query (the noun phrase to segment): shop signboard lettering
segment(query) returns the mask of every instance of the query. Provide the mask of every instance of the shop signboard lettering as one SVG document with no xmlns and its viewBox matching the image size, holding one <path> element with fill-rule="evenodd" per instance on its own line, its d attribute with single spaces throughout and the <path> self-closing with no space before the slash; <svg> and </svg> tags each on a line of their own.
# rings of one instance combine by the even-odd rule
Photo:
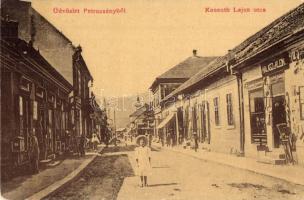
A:
<svg viewBox="0 0 304 200">
<path fill-rule="evenodd" d="M 288 61 L 287 56 L 283 56 L 278 58 L 277 58 L 269 62 L 264 62 L 266 63 L 261 64 L 261 68 L 263 76 L 275 71 L 289 67 L 288 66 Z"/>
</svg>

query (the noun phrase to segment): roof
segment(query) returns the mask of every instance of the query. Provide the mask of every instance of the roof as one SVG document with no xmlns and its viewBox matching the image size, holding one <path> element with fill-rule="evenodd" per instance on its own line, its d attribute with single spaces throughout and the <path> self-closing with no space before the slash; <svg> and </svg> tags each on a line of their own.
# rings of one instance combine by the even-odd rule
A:
<svg viewBox="0 0 304 200">
<path fill-rule="evenodd" d="M 210 62 L 216 58 L 217 57 L 205 57 L 195 56 L 191 56 L 182 62 L 178 64 L 173 67 L 156 78 L 150 88 L 152 88 L 157 84 L 159 80 L 163 79 L 183 79 L 183 82 L 187 80 L 195 74 L 201 69 L 205 66 L 209 64 Z"/>
<path fill-rule="evenodd" d="M 53 79 L 57 80 L 55 82 L 59 87 L 64 88 L 69 92 L 71 91 L 73 87 L 53 66 L 51 66 L 43 56 L 29 44 L 23 40 L 19 39 L 15 40 L 15 42 L 9 42 L 2 38 L 1 41 L 1 52 L 9 53 L 9 57 L 5 54 L 2 55 L 4 55 L 3 60 L 6 56 L 10 58 L 10 60 L 14 60 L 16 66 L 21 63 L 26 63 L 26 65 L 30 67 L 35 71 L 40 73 L 45 78 L 54 81 Z M 38 66 L 39 68 L 36 67 Z"/>
<path fill-rule="evenodd" d="M 136 110 L 131 114 L 130 113 L 129 117 L 138 117 L 145 113 L 146 111 L 146 106 L 145 105 L 141 107 Z"/>
<path fill-rule="evenodd" d="M 240 63 L 246 59 L 250 58 L 258 53 L 263 51 L 287 37 L 304 30 L 304 2 L 297 7 L 279 18 L 258 32 L 247 39 L 237 46 L 224 56 L 218 58 L 213 61 L 206 67 L 202 69 L 196 74 L 170 94 L 163 100 L 166 100 L 178 94 L 203 80 L 208 76 L 213 73 L 223 68 L 226 68 L 226 63 L 231 59 L 231 55 L 234 55 L 235 63 Z"/>
</svg>

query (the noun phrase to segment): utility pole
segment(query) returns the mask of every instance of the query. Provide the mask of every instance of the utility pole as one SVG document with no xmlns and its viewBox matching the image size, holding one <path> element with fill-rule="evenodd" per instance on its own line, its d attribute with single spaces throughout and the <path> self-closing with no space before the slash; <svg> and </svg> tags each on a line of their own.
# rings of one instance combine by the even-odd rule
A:
<svg viewBox="0 0 304 200">
<path fill-rule="evenodd" d="M 114 116 L 114 124 L 113 122 L 114 128 L 113 126 L 114 130 L 115 138 L 115 142 L 114 143 L 116 147 L 117 145 L 117 140 L 116 127 L 116 116 L 115 107 L 114 109 L 114 114 L 113 112 Z"/>
</svg>

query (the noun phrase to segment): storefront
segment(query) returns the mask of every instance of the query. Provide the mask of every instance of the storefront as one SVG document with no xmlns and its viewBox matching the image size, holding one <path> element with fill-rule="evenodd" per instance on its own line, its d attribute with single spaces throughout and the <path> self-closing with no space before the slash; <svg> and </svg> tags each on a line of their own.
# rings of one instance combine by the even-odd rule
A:
<svg viewBox="0 0 304 200">
<path fill-rule="evenodd" d="M 29 136 L 33 133 L 37 136 L 40 153 L 40 160 L 44 160 L 61 151 L 61 147 L 62 133 L 66 131 L 63 125 L 63 117 L 62 112 L 67 104 L 68 95 L 73 88 L 67 81 L 44 60 L 40 54 L 24 41 L 19 41 L 18 46 L 10 45 L 11 41 L 1 40 L 1 80 L 1 93 L 6 95 L 1 95 L 1 140 L 1 156 L 3 156 L 1 160 L 1 169 L 5 177 L 9 177 L 14 174 L 25 169 L 29 161 Z"/>
<path fill-rule="evenodd" d="M 284 154 L 284 150 L 279 125 L 288 127 L 293 138 L 301 140 L 301 129 L 303 122 L 302 104 L 301 89 L 304 86 L 303 81 L 303 61 L 298 56 L 298 60 L 293 60 L 291 55 L 294 50 L 290 50 L 269 59 L 243 72 L 244 86 L 244 92 L 245 134 L 245 152 L 246 156 L 253 157 L 259 156 L 259 151 L 269 152 L 266 154 Z M 294 153 L 294 158 L 297 162 L 301 163 L 301 153 L 296 153 L 297 146 L 301 149 L 301 142 L 298 141 L 296 145 L 293 147 Z M 297 69 L 292 65 L 298 65 Z M 290 141 L 295 143 L 295 139 Z"/>
</svg>

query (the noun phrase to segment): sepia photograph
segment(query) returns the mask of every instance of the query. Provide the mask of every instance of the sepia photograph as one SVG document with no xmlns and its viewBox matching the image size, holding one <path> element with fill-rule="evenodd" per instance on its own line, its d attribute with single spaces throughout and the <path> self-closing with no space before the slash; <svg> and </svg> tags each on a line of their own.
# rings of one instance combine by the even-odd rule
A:
<svg viewBox="0 0 304 200">
<path fill-rule="evenodd" d="M 0 116 L 1 167 L 0 171 L 1 199 L 10 200 L 304 200 L 304 0 L 153 0 L 1 0 L 0 101 Z"/>
</svg>

